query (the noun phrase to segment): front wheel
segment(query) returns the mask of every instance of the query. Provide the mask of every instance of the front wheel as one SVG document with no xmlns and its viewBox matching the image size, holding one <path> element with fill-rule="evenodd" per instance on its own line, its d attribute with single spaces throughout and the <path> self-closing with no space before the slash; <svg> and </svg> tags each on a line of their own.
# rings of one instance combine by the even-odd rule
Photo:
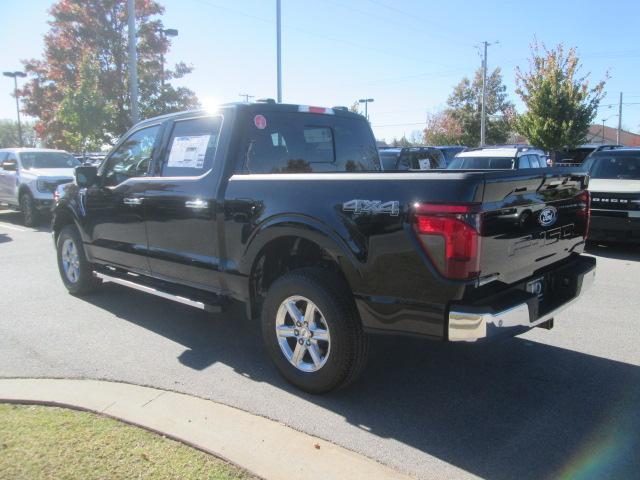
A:
<svg viewBox="0 0 640 480">
<path fill-rule="evenodd" d="M 341 278 L 334 274 L 320 269 L 301 269 L 287 274 L 274 282 L 268 292 L 262 311 L 263 338 L 269 353 L 277 368 L 287 380 L 302 390 L 312 393 L 323 393 L 343 387 L 355 380 L 365 365 L 368 349 L 368 338 L 364 331 L 352 297 L 347 286 Z"/>
<path fill-rule="evenodd" d="M 88 293 L 94 290 L 99 285 L 100 281 L 93 276 L 93 270 L 85 255 L 83 244 L 77 229 L 74 225 L 68 225 L 62 229 L 58 237 L 56 246 L 59 271 L 63 282 L 68 291 L 73 294 L 78 295 Z"/>
<path fill-rule="evenodd" d="M 30 193 L 24 192 L 20 197 L 20 209 L 22 213 L 24 225 L 28 227 L 35 227 L 39 222 L 39 213 L 37 209 L 33 198 Z"/>
</svg>

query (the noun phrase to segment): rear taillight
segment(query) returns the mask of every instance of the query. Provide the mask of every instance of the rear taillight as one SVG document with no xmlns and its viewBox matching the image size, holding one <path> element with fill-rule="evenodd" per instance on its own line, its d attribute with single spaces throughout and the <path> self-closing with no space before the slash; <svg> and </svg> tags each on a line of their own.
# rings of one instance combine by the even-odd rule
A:
<svg viewBox="0 0 640 480">
<path fill-rule="evenodd" d="M 591 208 L 590 204 L 591 200 L 589 192 L 586 190 L 579 194 L 576 198 L 578 205 L 578 215 L 583 218 L 583 222 L 584 228 L 583 236 L 586 240 L 588 235 L 590 224 Z"/>
<path fill-rule="evenodd" d="M 413 227 L 426 253 L 439 272 L 446 278 L 457 280 L 473 279 L 479 275 L 480 271 L 479 265 L 480 217 L 477 211 L 477 205 L 442 205 L 417 203 L 415 207 Z"/>
</svg>

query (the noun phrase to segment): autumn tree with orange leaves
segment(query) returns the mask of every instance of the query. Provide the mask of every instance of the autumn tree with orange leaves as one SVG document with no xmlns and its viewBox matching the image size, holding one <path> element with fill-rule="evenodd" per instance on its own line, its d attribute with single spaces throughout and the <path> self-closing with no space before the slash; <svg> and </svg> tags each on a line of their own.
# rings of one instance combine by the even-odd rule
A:
<svg viewBox="0 0 640 480">
<path fill-rule="evenodd" d="M 82 82 L 82 64 L 84 59 L 91 58 L 97 84 L 106 108 L 110 113 L 107 117 L 97 116 L 102 124 L 93 127 L 103 133 L 99 141 L 110 145 L 131 126 L 129 107 L 127 60 L 127 15 L 126 0 L 60 0 L 50 8 L 50 30 L 45 36 L 45 47 L 42 59 L 31 59 L 23 62 L 30 78 L 21 91 L 24 112 L 37 119 L 35 127 L 39 137 L 49 145 L 61 148 L 70 148 L 68 126 L 61 120 L 61 110 L 69 91 L 80 87 Z M 141 118 L 198 107 L 198 101 L 193 91 L 186 88 L 172 86 L 170 81 L 190 73 L 192 68 L 182 62 L 164 70 L 165 83 L 162 87 L 160 54 L 167 54 L 171 40 L 160 35 L 162 23 L 160 18 L 165 8 L 153 0 L 136 0 L 136 19 L 138 38 L 137 52 L 138 56 L 139 98 Z"/>
</svg>

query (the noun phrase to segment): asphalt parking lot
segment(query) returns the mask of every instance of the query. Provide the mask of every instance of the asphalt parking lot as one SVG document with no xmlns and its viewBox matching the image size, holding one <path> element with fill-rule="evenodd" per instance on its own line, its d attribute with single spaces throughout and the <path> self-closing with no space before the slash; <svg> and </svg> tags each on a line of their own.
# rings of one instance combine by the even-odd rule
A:
<svg viewBox="0 0 640 480">
<path fill-rule="evenodd" d="M 585 298 L 558 317 L 553 331 L 536 329 L 522 336 L 486 346 L 444 344 L 394 337 L 374 339 L 369 365 L 361 379 L 349 389 L 325 396 L 310 396 L 291 388 L 276 372 L 262 347 L 257 322 L 245 319 L 242 306 L 234 306 L 221 315 L 213 315 L 111 284 L 84 299 L 68 295 L 59 280 L 49 228 L 31 229 L 21 226 L 19 214 L 0 210 L 0 377 L 60 377 L 110 379 L 169 389 L 201 396 L 270 418 L 334 442 L 421 478 L 633 478 L 640 472 L 640 291 L 640 247 L 594 248 L 589 251 L 598 258 L 597 282 Z"/>
</svg>

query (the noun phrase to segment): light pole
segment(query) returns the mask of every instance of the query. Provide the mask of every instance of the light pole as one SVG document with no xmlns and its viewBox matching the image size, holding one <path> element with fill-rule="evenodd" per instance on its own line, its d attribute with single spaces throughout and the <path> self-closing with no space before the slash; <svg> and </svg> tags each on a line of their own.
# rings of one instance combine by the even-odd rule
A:
<svg viewBox="0 0 640 480">
<path fill-rule="evenodd" d="M 373 98 L 370 98 L 366 99 L 359 99 L 359 103 L 364 103 L 365 107 L 365 117 L 368 121 L 369 120 L 368 111 L 368 103 L 370 103 L 374 102 L 374 99 Z"/>
<path fill-rule="evenodd" d="M 277 19 L 276 18 L 277 31 L 276 33 L 277 39 L 277 102 L 282 104 L 282 66 L 281 43 L 281 0 L 276 0 L 276 13 Z"/>
<path fill-rule="evenodd" d="M 138 124 L 139 119 L 138 88 L 137 57 L 136 23 L 135 12 L 135 0 L 127 0 L 128 43 L 128 63 L 129 79 L 130 113 L 132 125 Z"/>
<path fill-rule="evenodd" d="M 20 147 L 23 147 L 23 142 L 21 126 L 19 106 L 18 90 L 17 83 L 17 77 L 23 78 L 27 77 L 25 73 L 20 71 L 15 71 L 13 72 L 3 72 L 3 75 L 14 79 L 14 94 L 16 102 L 16 106 L 17 120 L 18 129 L 19 143 Z"/>
<path fill-rule="evenodd" d="M 178 37 L 178 30 L 169 28 L 170 29 L 165 29 L 160 27 L 159 31 L 162 41 L 162 45 L 160 53 L 161 71 L 161 87 L 164 91 L 165 78 L 164 59 L 164 48 L 165 42 L 167 37 Z"/>
</svg>

